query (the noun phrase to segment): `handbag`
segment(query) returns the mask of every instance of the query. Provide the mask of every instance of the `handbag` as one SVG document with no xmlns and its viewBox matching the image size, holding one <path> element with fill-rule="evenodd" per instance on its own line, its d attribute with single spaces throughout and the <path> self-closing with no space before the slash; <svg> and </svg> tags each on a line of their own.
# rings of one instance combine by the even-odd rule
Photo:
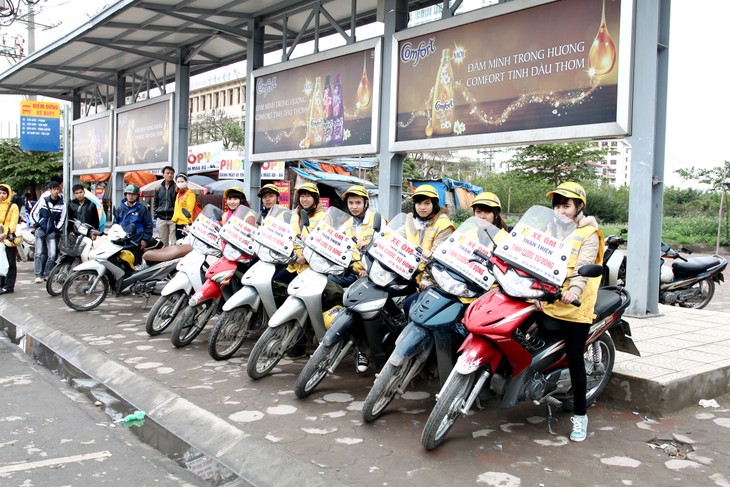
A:
<svg viewBox="0 0 730 487">
<path fill-rule="evenodd" d="M 6 250 L 5 252 L 5 247 L 1 246 L 0 247 L 0 276 L 6 276 L 8 272 L 9 268 L 9 263 L 7 259 Z"/>
<path fill-rule="evenodd" d="M 20 244 L 22 240 L 22 236 L 14 233 L 10 233 L 6 238 L 4 242 L 7 247 L 16 247 Z"/>
</svg>

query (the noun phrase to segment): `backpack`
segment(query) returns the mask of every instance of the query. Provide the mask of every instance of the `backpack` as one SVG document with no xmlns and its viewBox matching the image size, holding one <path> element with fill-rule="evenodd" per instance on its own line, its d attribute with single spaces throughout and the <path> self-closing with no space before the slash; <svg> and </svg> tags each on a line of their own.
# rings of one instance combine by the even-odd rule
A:
<svg viewBox="0 0 730 487">
<path fill-rule="evenodd" d="M 192 214 L 191 222 L 196 220 L 199 215 L 202 211 L 202 207 L 196 201 Z"/>
</svg>

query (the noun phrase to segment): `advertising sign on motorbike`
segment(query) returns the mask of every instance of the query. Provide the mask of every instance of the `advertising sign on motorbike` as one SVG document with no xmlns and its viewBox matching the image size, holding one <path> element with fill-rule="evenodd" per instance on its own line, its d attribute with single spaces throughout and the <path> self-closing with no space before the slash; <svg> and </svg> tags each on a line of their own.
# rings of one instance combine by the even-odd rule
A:
<svg viewBox="0 0 730 487">
<path fill-rule="evenodd" d="M 220 237 L 221 225 L 215 221 L 207 217 L 201 213 L 192 224 L 190 232 L 192 236 L 211 246 L 219 249 L 221 248 Z"/>
<path fill-rule="evenodd" d="M 324 222 L 320 222 L 307 239 L 306 245 L 321 255 L 341 266 L 348 266 L 352 259 L 352 250 L 354 242 L 343 233 L 337 231 L 336 229 Z"/>
<path fill-rule="evenodd" d="M 268 216 L 264 221 L 263 225 L 258 227 L 254 240 L 258 243 L 278 253 L 286 255 L 292 252 L 293 244 L 293 233 L 289 224 L 283 220 L 276 217 Z"/>
<path fill-rule="evenodd" d="M 220 229 L 220 237 L 237 248 L 250 254 L 253 254 L 253 236 L 256 232 L 256 227 L 250 224 L 234 215 L 231 215 L 224 226 Z"/>
<path fill-rule="evenodd" d="M 393 232 L 387 227 L 382 235 L 377 236 L 372 246 L 368 251 L 368 254 L 401 276 L 407 279 L 411 278 L 418 267 L 420 262 L 420 254 L 417 250 L 415 245 L 408 241 L 403 235 Z"/>
<path fill-rule="evenodd" d="M 484 289 L 487 290 L 491 287 L 493 280 L 486 266 L 473 261 L 474 251 L 478 251 L 485 255 L 489 255 L 490 251 L 487 247 L 475 241 L 464 233 L 456 232 L 446 241 L 439 246 L 434 254 L 434 259 L 451 268 L 470 279 Z"/>
<path fill-rule="evenodd" d="M 571 248 L 559 240 L 533 227 L 519 222 L 507 238 L 494 253 L 507 262 L 546 281 L 556 285 L 561 285 L 567 276 L 567 263 Z"/>
</svg>

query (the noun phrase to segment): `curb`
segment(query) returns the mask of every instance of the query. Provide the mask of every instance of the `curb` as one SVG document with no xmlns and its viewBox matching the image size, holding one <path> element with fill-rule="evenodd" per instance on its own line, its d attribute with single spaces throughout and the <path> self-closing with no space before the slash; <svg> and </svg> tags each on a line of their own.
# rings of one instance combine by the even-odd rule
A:
<svg viewBox="0 0 730 487">
<path fill-rule="evenodd" d="M 102 384 L 135 408 L 145 412 L 149 417 L 163 428 L 206 455 L 214 459 L 234 472 L 250 486 L 299 485 L 305 487 L 313 487 L 330 485 L 321 476 L 321 471 L 311 464 L 300 461 L 288 453 L 246 433 L 217 416 L 191 402 L 158 382 L 145 377 L 70 336 L 40 321 L 8 300 L 1 300 L 0 305 L 0 323 L 12 325 L 22 330 L 84 373 Z"/>
</svg>

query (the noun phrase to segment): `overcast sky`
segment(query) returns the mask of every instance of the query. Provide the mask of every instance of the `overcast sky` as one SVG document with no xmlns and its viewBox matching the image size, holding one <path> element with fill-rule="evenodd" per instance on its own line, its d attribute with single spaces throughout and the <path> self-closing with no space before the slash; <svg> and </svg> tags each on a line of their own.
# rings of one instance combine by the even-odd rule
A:
<svg viewBox="0 0 730 487">
<path fill-rule="evenodd" d="M 688 185 L 673 173 L 675 169 L 690 166 L 710 168 L 723 165 L 725 160 L 730 160 L 730 149 L 727 116 L 730 111 L 730 96 L 727 91 L 730 80 L 730 62 L 728 62 L 727 25 L 730 18 L 730 0 L 674 0 L 671 5 L 670 58 L 665 182 L 669 185 L 684 186 Z M 35 17 L 39 23 L 50 26 L 60 21 L 61 25 L 47 30 L 37 29 L 36 44 L 39 49 L 86 22 L 106 5 L 114 2 L 107 0 L 49 0 L 41 5 L 43 11 Z M 11 116 L 19 111 L 19 97 L 0 96 L 0 134 L 7 134 L 8 122 L 14 127 L 18 122 L 19 115 Z M 0 34 L 8 33 L 11 39 L 18 32 L 27 38 L 24 25 L 18 22 L 9 28 L 0 28 Z M 0 73 L 11 65 L 0 57 Z"/>
</svg>

